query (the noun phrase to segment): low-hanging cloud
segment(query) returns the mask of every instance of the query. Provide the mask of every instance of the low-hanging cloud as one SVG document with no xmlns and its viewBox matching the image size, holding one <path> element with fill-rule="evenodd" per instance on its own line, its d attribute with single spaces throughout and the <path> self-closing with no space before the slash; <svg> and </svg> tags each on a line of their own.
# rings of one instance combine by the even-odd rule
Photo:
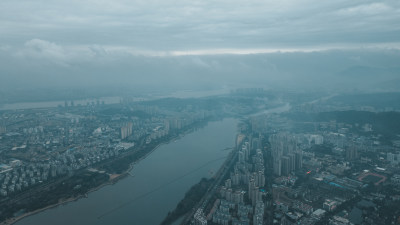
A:
<svg viewBox="0 0 400 225">
<path fill-rule="evenodd" d="M 265 1 L 253 0 L 244 1 L 236 0 L 203 1 L 169 0 L 142 0 L 88 1 L 68 0 L 54 1 L 2 0 L 0 5 L 0 84 L 4 87 L 74 86 L 125 85 L 131 87 L 142 87 L 146 86 L 161 88 L 165 86 L 182 87 L 199 86 L 254 85 L 287 86 L 292 85 L 319 86 L 335 84 L 339 86 L 358 86 L 350 82 L 354 74 L 366 75 L 362 85 L 366 87 L 398 79 L 398 67 L 400 43 L 400 2 L 396 0 L 385 0 L 377 2 L 372 0 L 340 0 L 334 1 L 300 0 Z"/>
</svg>

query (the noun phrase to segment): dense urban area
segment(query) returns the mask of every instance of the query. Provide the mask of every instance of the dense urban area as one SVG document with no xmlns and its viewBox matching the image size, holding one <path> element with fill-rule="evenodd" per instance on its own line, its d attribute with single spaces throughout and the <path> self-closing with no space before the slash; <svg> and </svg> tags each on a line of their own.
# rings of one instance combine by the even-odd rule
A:
<svg viewBox="0 0 400 225">
<path fill-rule="evenodd" d="M 115 104 L 107 104 L 99 100 L 94 100 L 85 104 L 75 104 L 73 100 L 52 108 L 9 110 L 0 111 L 0 222 L 11 224 L 18 219 L 45 208 L 86 196 L 88 192 L 116 182 L 128 174 L 132 164 L 152 153 L 156 147 L 203 126 L 209 121 L 232 117 L 241 119 L 235 144 L 221 168 L 209 179 L 203 179 L 189 190 L 176 209 L 167 214 L 162 224 L 171 224 L 179 219 L 181 224 L 203 225 L 208 224 L 236 225 L 289 224 L 400 224 L 400 93 L 346 94 L 279 92 L 251 88 L 235 90 L 226 95 L 198 98 L 166 98 L 144 101 L 125 97 Z"/>
</svg>

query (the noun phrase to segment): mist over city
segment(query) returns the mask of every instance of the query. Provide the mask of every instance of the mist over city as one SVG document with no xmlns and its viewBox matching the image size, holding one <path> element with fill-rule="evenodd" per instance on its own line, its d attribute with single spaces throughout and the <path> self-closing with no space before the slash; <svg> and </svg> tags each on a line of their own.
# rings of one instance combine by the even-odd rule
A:
<svg viewBox="0 0 400 225">
<path fill-rule="evenodd" d="M 0 4 L 0 225 L 73 224 L 95 225 L 112 224 L 176 225 L 349 224 L 400 224 L 400 2 L 393 0 L 374 1 L 364 0 L 323 2 L 314 0 L 184 1 L 180 0 L 52 1 L 2 0 Z"/>
</svg>

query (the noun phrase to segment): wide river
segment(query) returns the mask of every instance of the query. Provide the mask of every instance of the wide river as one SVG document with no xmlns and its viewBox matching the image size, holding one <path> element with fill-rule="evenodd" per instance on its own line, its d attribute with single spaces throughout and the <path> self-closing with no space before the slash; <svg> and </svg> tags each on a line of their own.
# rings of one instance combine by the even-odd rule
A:
<svg viewBox="0 0 400 225">
<path fill-rule="evenodd" d="M 219 169 L 230 150 L 225 149 L 234 146 L 238 121 L 234 119 L 225 119 L 221 121 L 211 122 L 207 125 L 175 141 L 162 145 L 147 157 L 136 164 L 132 170 L 130 175 L 115 184 L 106 186 L 89 194 L 88 198 L 84 198 L 77 201 L 53 208 L 25 218 L 15 224 L 20 225 L 31 225 L 46 224 L 69 225 L 73 224 L 92 225 L 107 225 L 111 224 L 126 225 L 155 225 L 160 223 L 169 211 L 173 210 L 191 186 L 199 182 L 202 177 L 210 177 Z"/>
</svg>

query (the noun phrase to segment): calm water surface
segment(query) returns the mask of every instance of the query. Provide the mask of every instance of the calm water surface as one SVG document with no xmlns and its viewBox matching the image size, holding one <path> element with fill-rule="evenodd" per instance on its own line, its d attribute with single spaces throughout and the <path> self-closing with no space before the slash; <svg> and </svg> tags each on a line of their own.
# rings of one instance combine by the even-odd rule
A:
<svg viewBox="0 0 400 225">
<path fill-rule="evenodd" d="M 217 171 L 224 161 L 223 157 L 229 155 L 229 150 L 223 150 L 229 147 L 233 147 L 237 130 L 237 119 L 225 119 L 221 121 L 211 122 L 206 126 L 175 141 L 161 146 L 146 158 L 136 164 L 131 172 L 133 176 L 129 176 L 115 184 L 107 186 L 89 194 L 88 198 L 80 199 L 78 201 L 47 210 L 19 221 L 15 224 L 22 225 L 55 224 L 62 225 L 80 224 L 85 225 L 127 224 L 132 225 L 146 225 L 159 224 L 169 211 L 173 210 L 189 188 L 196 183 L 203 177 L 211 177 L 213 173 Z"/>
</svg>

